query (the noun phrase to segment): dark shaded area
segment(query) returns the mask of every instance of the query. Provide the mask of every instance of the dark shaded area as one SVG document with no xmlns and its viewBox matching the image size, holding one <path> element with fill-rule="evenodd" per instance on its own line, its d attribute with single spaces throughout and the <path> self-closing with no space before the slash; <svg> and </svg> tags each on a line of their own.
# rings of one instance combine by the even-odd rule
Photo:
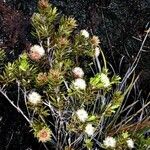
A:
<svg viewBox="0 0 150 150">
<path fill-rule="evenodd" d="M 1 95 L 0 100 L 1 98 L 0 105 L 0 150 L 23 150 L 36 149 L 38 150 L 43 149 L 43 146 L 37 143 L 39 142 L 34 138 L 32 133 L 28 131 L 30 131 L 29 125 L 27 123 L 19 113 L 8 103 L 6 99 L 4 99 Z M 37 149 L 37 145 L 39 145 L 38 147 Z"/>
<path fill-rule="evenodd" d="M 61 10 L 63 14 L 70 15 L 74 16 L 78 21 L 79 29 L 86 29 L 93 34 L 100 36 L 102 47 L 107 55 L 109 61 L 110 59 L 117 72 L 119 62 L 121 57 L 125 56 L 124 66 L 121 71 L 123 74 L 126 70 L 125 69 L 128 64 L 133 62 L 136 55 L 141 46 L 141 42 L 145 35 L 145 31 L 150 25 L 150 0 L 134 0 L 126 1 L 128 0 L 123 1 L 117 0 L 86 0 L 88 1 L 82 0 L 78 1 L 70 0 L 64 2 L 63 0 L 53 0 L 53 3 Z M 144 90 L 149 91 L 150 87 L 150 79 L 149 75 L 150 71 L 150 60 L 149 62 L 150 54 L 150 48 L 149 44 L 150 42 L 150 38 L 148 38 L 145 44 L 144 48 L 145 52 L 143 52 L 141 60 L 139 65 L 138 72 L 143 72 L 141 78 L 141 83 Z"/>
<path fill-rule="evenodd" d="M 16 57 L 25 49 L 30 45 L 29 41 L 28 41 L 30 33 L 30 16 L 24 15 L 22 11 L 16 10 L 12 8 L 8 5 L 2 2 L 0 2 L 0 23 L 1 21 L 0 30 L 0 48 L 5 48 L 8 53 L 12 51 L 14 48 L 13 55 L 9 56 L 10 58 L 14 58 Z"/>
<path fill-rule="evenodd" d="M 122 1 L 118 0 L 52 0 L 51 2 L 58 8 L 61 13 L 66 15 L 75 17 L 78 21 L 79 29 L 86 29 L 92 34 L 100 36 L 101 40 L 101 45 L 107 55 L 108 58 L 115 67 L 116 71 L 118 69 L 118 65 L 119 59 L 125 55 L 124 66 L 121 70 L 122 74 L 126 71 L 125 69 L 128 64 L 133 62 L 136 55 L 140 47 L 142 41 L 145 35 L 145 31 L 150 25 L 150 0 L 130 0 L 130 2 L 126 0 Z M 27 47 L 32 40 L 30 36 L 30 17 L 36 9 L 37 0 L 7 0 L 7 4 L 2 4 L 3 0 L 0 0 L 0 21 L 2 22 L 0 26 L 0 45 L 7 50 L 15 49 L 16 54 L 18 54 Z M 25 121 L 15 109 L 1 96 L 0 97 L 1 101 L 0 102 L 0 150 L 6 149 L 15 150 L 27 150 L 31 149 L 35 150 L 43 150 L 44 148 L 41 144 L 41 148 L 37 141 L 33 137 L 32 133 L 29 133 L 29 128 Z M 145 95 L 149 92 L 150 86 L 150 48 L 149 41 L 150 43 L 150 38 L 148 38 L 145 44 L 144 49 L 141 60 L 137 70 L 137 74 L 142 71 L 141 77 L 139 83 L 142 88 Z"/>
</svg>

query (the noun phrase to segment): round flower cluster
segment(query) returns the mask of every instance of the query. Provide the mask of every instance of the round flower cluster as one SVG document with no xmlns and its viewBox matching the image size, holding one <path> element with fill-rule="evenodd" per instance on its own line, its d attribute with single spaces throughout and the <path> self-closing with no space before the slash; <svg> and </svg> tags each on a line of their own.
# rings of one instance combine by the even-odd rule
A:
<svg viewBox="0 0 150 150">
<path fill-rule="evenodd" d="M 36 92 L 31 92 L 28 96 L 28 100 L 31 104 L 36 105 L 40 103 L 41 103 L 41 95 Z"/>
<path fill-rule="evenodd" d="M 110 81 L 106 74 L 102 73 L 101 74 L 101 82 L 102 82 L 104 87 L 109 87 L 110 85 Z"/>
<path fill-rule="evenodd" d="M 83 69 L 79 67 L 75 67 L 72 71 L 75 78 L 83 78 L 84 74 L 83 70 L 81 70 Z"/>
<path fill-rule="evenodd" d="M 88 136 L 93 136 L 95 129 L 92 125 L 93 124 L 87 124 L 85 128 L 85 134 L 86 132 Z"/>
<path fill-rule="evenodd" d="M 134 147 L 134 141 L 131 139 L 129 139 L 126 141 L 127 143 L 128 148 L 133 149 Z"/>
<path fill-rule="evenodd" d="M 85 37 L 85 38 L 89 38 L 89 34 L 87 30 L 83 29 L 85 30 L 82 30 L 80 31 L 81 35 Z"/>
<path fill-rule="evenodd" d="M 46 82 L 47 84 L 48 78 L 46 73 L 44 73 L 40 72 L 37 77 L 36 80 L 36 82 L 40 85 L 44 85 Z"/>
<path fill-rule="evenodd" d="M 107 136 L 103 142 L 104 146 L 107 148 L 115 148 L 117 143 L 115 139 L 115 138 L 108 136 L 108 138 Z M 126 141 L 128 148 L 133 149 L 134 147 L 134 141 L 131 139 L 129 139 Z"/>
<path fill-rule="evenodd" d="M 75 79 L 75 81 L 73 83 L 75 89 L 85 90 L 86 88 L 86 83 L 84 79 L 78 78 L 79 79 Z"/>
<path fill-rule="evenodd" d="M 116 146 L 116 140 L 112 137 L 108 136 L 108 138 L 107 136 L 103 142 L 104 146 L 107 148 L 115 148 Z"/>
<path fill-rule="evenodd" d="M 48 6 L 49 5 L 47 0 L 39 0 L 38 5 L 39 8 L 42 9 L 46 9 Z"/>
<path fill-rule="evenodd" d="M 73 72 L 73 76 L 76 78 L 73 83 L 73 87 L 76 89 L 85 90 L 86 88 L 86 83 L 84 79 L 82 79 L 84 75 L 84 70 L 83 72 L 82 68 L 78 67 L 76 67 L 71 71 Z"/>
<path fill-rule="evenodd" d="M 81 122 L 85 122 L 88 118 L 88 114 L 84 109 L 80 109 L 76 111 L 76 114 L 78 118 Z"/>
<path fill-rule="evenodd" d="M 44 48 L 38 45 L 33 45 L 30 49 L 29 56 L 32 60 L 37 61 L 39 61 L 45 54 L 45 50 L 43 49 Z"/>
</svg>

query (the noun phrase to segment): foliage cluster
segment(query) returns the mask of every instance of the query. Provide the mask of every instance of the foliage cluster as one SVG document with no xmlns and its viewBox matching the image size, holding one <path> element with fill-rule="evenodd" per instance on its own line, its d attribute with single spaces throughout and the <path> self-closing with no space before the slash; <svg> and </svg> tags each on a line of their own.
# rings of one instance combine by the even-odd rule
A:
<svg viewBox="0 0 150 150">
<path fill-rule="evenodd" d="M 137 149 L 148 148 L 150 140 L 144 138 L 143 133 L 140 133 L 141 128 L 146 131 L 149 124 L 148 112 L 149 104 L 148 98 L 142 101 L 141 107 L 138 112 L 130 113 L 135 105 L 140 99 L 141 97 L 130 99 L 134 101 L 126 107 L 126 103 L 129 98 L 131 90 L 136 90 L 136 82 L 138 78 L 134 76 L 134 71 L 137 65 L 140 56 L 138 52 L 137 57 L 126 73 L 122 78 L 116 74 L 112 66 L 107 62 L 104 54 L 100 46 L 100 41 L 98 37 L 94 35 L 91 36 L 86 30 L 82 30 L 78 33 L 73 32 L 77 25 L 75 18 L 58 15 L 57 9 L 50 4 L 49 4 L 47 0 L 40 0 L 38 4 L 38 12 L 33 14 L 31 21 L 32 21 L 33 30 L 32 34 L 38 41 L 38 45 L 33 45 L 30 49 L 30 51 L 24 51 L 15 61 L 5 64 L 5 52 L 0 49 L 0 86 L 1 84 L 0 91 L 10 103 L 14 107 L 22 114 L 29 124 L 35 137 L 44 144 L 47 150 L 46 142 L 51 142 L 55 149 L 97 149 L 118 149 L 122 150 L 129 149 L 136 147 Z M 15 87 L 16 96 L 12 101 L 9 97 L 9 89 L 11 86 Z M 138 132 L 130 132 L 135 122 L 136 124 L 134 131 L 140 131 Z M 142 44 L 143 46 L 148 34 L 148 32 Z M 25 108 L 20 108 L 23 104 Z M 139 50 L 142 51 L 142 46 Z M 145 120 L 147 121 L 145 125 Z"/>
</svg>

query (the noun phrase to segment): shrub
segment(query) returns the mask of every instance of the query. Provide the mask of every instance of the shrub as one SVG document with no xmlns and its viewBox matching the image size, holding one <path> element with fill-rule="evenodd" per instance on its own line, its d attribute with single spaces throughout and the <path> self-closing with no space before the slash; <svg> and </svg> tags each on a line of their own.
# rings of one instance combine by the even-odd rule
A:
<svg viewBox="0 0 150 150">
<path fill-rule="evenodd" d="M 112 66 L 107 61 L 103 52 L 100 46 L 100 40 L 96 35 L 91 36 L 87 30 L 83 30 L 74 32 L 74 30 L 77 26 L 76 20 L 71 17 L 62 16 L 58 14 L 57 9 L 50 4 L 45 0 L 41 0 L 38 4 L 38 12 L 31 17 L 33 29 L 32 35 L 38 40 L 38 44 L 32 45 L 29 51 L 24 51 L 17 60 L 10 62 L 4 66 L 4 63 L 2 62 L 0 81 L 1 85 L 0 91 L 10 103 L 14 107 L 22 114 L 29 124 L 35 137 L 46 146 L 45 142 L 51 142 L 56 149 L 98 149 L 102 148 L 107 149 L 125 149 L 137 147 L 140 149 L 141 143 L 137 139 L 142 141 L 142 143 L 149 142 L 135 133 L 130 132 L 132 128 L 138 131 L 147 127 L 149 123 L 147 110 L 150 103 L 148 100 L 143 103 L 141 109 L 136 112 L 130 113 L 132 109 L 139 100 L 140 98 L 131 100 L 134 101 L 129 105 L 126 104 L 130 94 L 131 90 L 136 89 L 136 82 L 139 76 L 135 76 L 134 71 L 139 60 L 143 45 L 146 40 L 148 33 L 145 38 L 135 60 L 122 78 L 117 74 L 115 72 Z M 11 86 L 15 87 L 15 91 L 17 95 L 12 101 L 9 97 L 10 93 L 9 89 Z M 0 60 L 2 60 L 5 56 L 3 51 L 0 52 Z M 24 104 L 25 109 L 20 107 L 20 104 Z"/>
</svg>

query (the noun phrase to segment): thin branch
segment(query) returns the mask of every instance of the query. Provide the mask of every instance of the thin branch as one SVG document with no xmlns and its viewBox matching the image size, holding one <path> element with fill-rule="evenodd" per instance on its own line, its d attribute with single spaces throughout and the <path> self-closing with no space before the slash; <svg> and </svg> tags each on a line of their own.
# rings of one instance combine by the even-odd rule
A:
<svg viewBox="0 0 150 150">
<path fill-rule="evenodd" d="M 22 114 L 22 115 L 26 120 L 30 125 L 31 123 L 31 122 L 28 118 L 20 108 L 20 107 L 15 105 L 13 101 L 9 98 L 5 92 L 4 93 L 0 87 L 0 92 L 8 101 L 15 109 L 16 107 L 16 110 Z"/>
</svg>

